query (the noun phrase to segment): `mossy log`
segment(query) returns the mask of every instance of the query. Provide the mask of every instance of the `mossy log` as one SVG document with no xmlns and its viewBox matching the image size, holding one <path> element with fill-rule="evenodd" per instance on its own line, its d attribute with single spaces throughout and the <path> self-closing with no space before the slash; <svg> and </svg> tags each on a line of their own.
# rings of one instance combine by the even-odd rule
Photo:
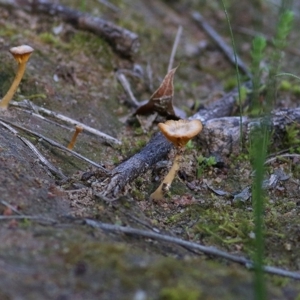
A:
<svg viewBox="0 0 300 300">
<path fill-rule="evenodd" d="M 0 0 L 0 5 L 19 9 L 23 9 L 31 13 L 41 14 L 46 14 L 59 17 L 68 23 L 72 24 L 75 28 L 92 32 L 106 40 L 117 53 L 126 58 L 132 58 L 134 54 L 138 51 L 140 43 L 137 34 L 108 21 L 98 17 L 94 17 L 90 15 L 62 5 L 46 1 L 36 0 L 33 1 L 29 0 Z"/>
</svg>

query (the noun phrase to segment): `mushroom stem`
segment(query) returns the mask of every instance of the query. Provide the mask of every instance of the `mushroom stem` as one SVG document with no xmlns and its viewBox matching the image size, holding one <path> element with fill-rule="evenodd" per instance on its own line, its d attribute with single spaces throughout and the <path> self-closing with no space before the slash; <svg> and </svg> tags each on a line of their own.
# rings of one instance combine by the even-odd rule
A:
<svg viewBox="0 0 300 300">
<path fill-rule="evenodd" d="M 72 150 L 74 147 L 78 134 L 83 131 L 83 128 L 80 126 L 76 126 L 75 129 L 75 131 L 71 140 L 68 146 L 66 147 L 70 150 Z"/>
<path fill-rule="evenodd" d="M 175 177 L 180 167 L 181 155 L 182 154 L 178 153 L 176 155 L 172 166 L 168 173 L 162 182 L 156 190 L 150 195 L 150 199 L 152 200 L 159 201 L 163 199 L 164 197 L 164 192 L 168 191 L 171 185 L 171 184 Z"/>
<path fill-rule="evenodd" d="M 24 62 L 18 64 L 18 68 L 17 73 L 12 84 L 10 88 L 6 94 L 0 102 L 0 108 L 5 109 L 7 109 L 9 103 L 16 91 L 23 76 L 26 68 L 26 62 Z"/>
</svg>

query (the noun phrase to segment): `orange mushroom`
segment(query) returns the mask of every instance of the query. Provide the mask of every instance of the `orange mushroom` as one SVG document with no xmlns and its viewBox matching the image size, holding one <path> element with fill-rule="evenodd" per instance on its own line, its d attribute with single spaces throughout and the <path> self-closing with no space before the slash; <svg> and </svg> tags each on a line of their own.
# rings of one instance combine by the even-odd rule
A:
<svg viewBox="0 0 300 300">
<path fill-rule="evenodd" d="M 75 131 L 70 142 L 67 147 L 70 150 L 72 150 L 74 147 L 78 134 L 82 132 L 83 131 L 83 127 L 78 125 L 76 125 L 75 130 Z"/>
<path fill-rule="evenodd" d="M 26 68 L 26 64 L 31 54 L 34 50 L 33 48 L 27 45 L 21 45 L 23 46 L 14 47 L 10 49 L 10 52 L 18 63 L 18 68 L 17 73 L 12 84 L 10 88 L 6 94 L 0 102 L 0 108 L 5 109 L 7 109 L 8 105 L 16 91 L 21 80 L 24 74 Z"/>
<path fill-rule="evenodd" d="M 180 167 L 180 163 L 184 147 L 188 142 L 191 139 L 201 132 L 202 128 L 202 123 L 198 120 L 180 120 L 176 121 L 170 120 L 166 122 L 157 124 L 159 128 L 166 138 L 174 144 L 176 148 L 177 152 L 172 166 L 168 173 L 158 188 L 150 195 L 150 199 L 158 201 L 164 199 L 164 192 L 168 191 L 175 176 Z"/>
<path fill-rule="evenodd" d="M 159 123 L 158 126 L 161 131 L 167 139 L 173 143 L 176 147 L 182 147 L 186 145 L 190 139 L 191 139 L 197 135 L 202 129 L 202 125 L 201 121 L 197 120 L 180 120 L 176 121 L 170 120 L 163 123 Z"/>
</svg>

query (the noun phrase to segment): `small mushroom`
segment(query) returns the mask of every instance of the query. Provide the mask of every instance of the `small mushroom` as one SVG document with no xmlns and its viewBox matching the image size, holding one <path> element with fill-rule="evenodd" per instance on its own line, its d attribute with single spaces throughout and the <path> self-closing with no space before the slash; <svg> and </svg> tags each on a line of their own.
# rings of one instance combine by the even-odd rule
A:
<svg viewBox="0 0 300 300">
<path fill-rule="evenodd" d="M 22 78 L 24 74 L 26 68 L 26 64 L 31 54 L 34 50 L 33 48 L 27 45 L 21 45 L 23 46 L 14 47 L 10 49 L 10 52 L 18 63 L 18 68 L 17 73 L 12 84 L 10 88 L 6 94 L 0 102 L 0 108 L 5 109 L 7 109 L 9 103 L 15 93 Z"/>
<path fill-rule="evenodd" d="M 173 143 L 176 148 L 177 152 L 172 166 L 170 170 L 158 188 L 150 195 L 150 199 L 157 201 L 164 199 L 164 192 L 168 191 L 175 176 L 180 167 L 180 163 L 182 159 L 182 154 L 185 146 L 188 142 L 191 139 L 201 132 L 202 128 L 202 123 L 198 120 L 180 120 L 176 121 L 170 120 L 164 123 L 159 123 L 158 126 L 161 131 L 167 139 Z"/>
<path fill-rule="evenodd" d="M 75 131 L 70 142 L 67 147 L 70 150 L 72 150 L 74 147 L 78 134 L 82 132 L 83 131 L 83 127 L 79 126 L 80 125 L 76 125 L 75 130 Z"/>
</svg>

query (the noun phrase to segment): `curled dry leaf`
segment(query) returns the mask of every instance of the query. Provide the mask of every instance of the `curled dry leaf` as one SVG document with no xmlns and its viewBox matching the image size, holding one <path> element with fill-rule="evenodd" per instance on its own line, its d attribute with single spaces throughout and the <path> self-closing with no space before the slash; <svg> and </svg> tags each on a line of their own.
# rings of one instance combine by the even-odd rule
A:
<svg viewBox="0 0 300 300">
<path fill-rule="evenodd" d="M 159 88 L 155 91 L 153 95 L 151 96 L 149 101 L 140 105 L 135 112 L 134 115 L 139 115 L 150 114 L 156 112 L 160 115 L 174 119 L 185 118 L 185 113 L 177 108 L 173 107 L 173 98 L 174 92 L 173 81 L 174 75 L 177 69 L 177 67 L 169 71 L 165 77 Z"/>
</svg>

